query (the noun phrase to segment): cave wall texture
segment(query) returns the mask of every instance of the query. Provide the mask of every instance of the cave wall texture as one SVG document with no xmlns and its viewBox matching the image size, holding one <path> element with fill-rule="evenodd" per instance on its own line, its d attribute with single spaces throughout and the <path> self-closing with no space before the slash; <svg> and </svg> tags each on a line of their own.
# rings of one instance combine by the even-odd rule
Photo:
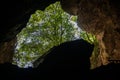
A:
<svg viewBox="0 0 120 80">
<path fill-rule="evenodd" d="M 7 42 L 4 42 L 0 43 L 0 63 L 9 62 L 11 62 L 12 64 L 14 54 L 15 44 L 17 42 L 17 38 L 16 37 L 11 40 Z"/>
<path fill-rule="evenodd" d="M 99 55 L 101 63 L 104 65 L 105 64 L 107 64 L 109 59 L 120 59 L 120 25 L 120 19 L 119 21 L 120 15 L 120 2 L 117 0 L 22 0 L 12 1 L 14 0 L 8 1 L 6 3 L 6 0 L 0 3 L 3 4 L 10 3 L 6 5 L 3 5 L 1 8 L 2 16 L 4 16 L 5 17 L 1 18 L 2 20 L 0 32 L 0 55 L 1 55 L 4 53 L 5 54 L 3 58 L 3 55 L 2 57 L 0 56 L 0 60 L 1 59 L 5 60 L 1 62 L 7 62 L 5 59 L 8 57 L 5 55 L 9 54 L 5 52 L 6 50 L 3 48 L 7 48 L 3 45 L 9 46 L 9 45 L 14 44 L 10 41 L 12 40 L 15 39 L 16 35 L 25 27 L 29 19 L 31 14 L 35 12 L 37 10 L 43 10 L 49 5 L 57 1 L 61 1 L 62 8 L 67 12 L 74 15 L 78 15 L 78 25 L 84 30 L 95 35 L 99 43 L 100 53 Z M 8 53 L 10 49 L 8 49 Z M 9 47 L 12 48 L 14 47 Z M 1 51 L 4 50 L 5 50 L 5 51 Z M 10 61 L 9 59 L 8 61 Z M 6 44 L 7 43 L 9 44 Z"/>
<path fill-rule="evenodd" d="M 63 0 L 62 5 L 63 9 L 67 12 L 73 14 L 78 15 L 78 23 L 81 28 L 86 31 L 95 35 L 99 43 L 100 53 L 100 55 L 99 55 L 101 63 L 104 65 L 110 62 L 107 61 L 110 60 L 120 60 L 120 28 L 120 19 L 119 21 L 120 15 L 120 2 L 115 0 L 71 0 L 71 2 L 68 0 Z M 73 9 L 75 10 L 72 10 Z M 75 11 L 77 12 L 74 12 Z"/>
</svg>

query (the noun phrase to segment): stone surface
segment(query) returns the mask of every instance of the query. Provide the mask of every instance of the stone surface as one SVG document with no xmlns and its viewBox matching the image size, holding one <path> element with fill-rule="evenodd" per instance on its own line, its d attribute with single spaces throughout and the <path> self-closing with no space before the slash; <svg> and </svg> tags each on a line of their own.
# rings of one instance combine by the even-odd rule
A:
<svg viewBox="0 0 120 80">
<path fill-rule="evenodd" d="M 99 57 L 101 58 L 100 61 L 101 63 L 102 61 L 101 66 L 102 64 L 104 65 L 110 62 L 107 61 L 110 60 L 120 60 L 120 29 L 120 3 L 119 1 L 111 0 L 69 0 L 63 0 L 62 5 L 63 3 L 63 9 L 69 13 L 77 13 L 78 17 L 78 23 L 81 28 L 86 31 L 95 35 L 99 43 L 100 51 Z M 71 12 L 73 11 L 72 9 L 76 8 L 77 6 L 76 12 Z"/>
<path fill-rule="evenodd" d="M 14 54 L 15 44 L 17 42 L 16 38 L 14 38 L 8 42 L 6 42 L 0 43 L 0 63 L 11 62 L 12 63 L 13 58 Z"/>
</svg>

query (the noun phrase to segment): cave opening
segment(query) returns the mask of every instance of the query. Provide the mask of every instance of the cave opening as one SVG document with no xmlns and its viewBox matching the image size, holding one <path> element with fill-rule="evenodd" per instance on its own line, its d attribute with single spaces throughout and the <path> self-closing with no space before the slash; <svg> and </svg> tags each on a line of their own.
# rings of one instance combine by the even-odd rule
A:
<svg viewBox="0 0 120 80">
<path fill-rule="evenodd" d="M 93 61 L 92 66 L 94 63 L 95 67 L 99 65 L 102 66 L 93 70 L 94 72 L 95 70 L 96 79 L 102 78 L 103 77 L 109 79 L 115 80 L 116 78 L 117 77 L 119 78 L 119 74 L 116 73 L 119 72 L 119 64 L 117 66 L 117 63 L 119 63 L 120 55 L 119 53 L 120 51 L 119 46 L 120 48 L 120 44 L 118 44 L 120 41 L 120 29 L 119 27 L 120 23 L 120 19 L 119 21 L 120 15 L 119 17 L 120 11 L 119 3 L 118 1 L 108 0 L 110 1 L 98 0 L 100 1 L 92 0 L 93 1 L 85 0 L 61 0 L 62 4 L 64 10 L 70 13 L 74 12 L 74 10 L 76 15 L 76 11 L 77 11 L 79 26 L 82 25 L 82 29 L 83 28 L 88 32 L 95 34 L 95 35 L 97 38 L 96 42 L 100 42 L 96 44 L 99 45 L 96 49 L 93 49 L 98 52 L 98 54 L 94 54 L 93 52 L 94 57 L 90 59 Z M 0 30 L 0 56 L 0 63 L 11 62 L 11 59 L 13 56 L 14 43 L 19 44 L 17 43 L 16 42 L 16 34 L 23 28 L 26 23 L 28 19 L 30 14 L 34 12 L 34 10 L 38 9 L 42 10 L 51 3 L 56 2 L 56 0 L 30 0 L 30 2 L 25 0 L 24 1 L 20 0 L 22 1 L 9 1 L 8 4 L 9 7 L 5 7 L 5 10 L 1 12 L 5 15 L 3 19 L 6 23 L 6 19 L 8 21 L 7 24 L 2 23 L 1 27 L 2 26 L 6 27 Z M 34 18 L 33 16 L 34 21 L 38 22 L 40 24 L 34 24 L 34 22 L 30 21 L 32 23 L 31 25 L 28 21 L 27 26 L 28 26 L 30 30 L 28 30 L 26 31 L 24 27 L 24 31 L 32 32 L 32 28 L 30 26 L 37 26 L 41 25 L 45 27 L 47 24 L 47 28 L 49 26 L 51 26 L 52 20 L 49 20 L 47 17 L 46 22 L 48 19 L 48 23 L 44 24 L 43 25 L 44 21 L 40 23 L 38 16 L 35 19 L 36 14 L 33 14 Z M 24 38 L 28 41 L 24 41 L 24 39 L 20 42 L 30 44 L 33 39 L 34 43 L 34 44 L 38 44 L 39 42 L 39 36 L 36 41 L 34 37 L 37 35 L 39 35 L 39 31 L 31 33 L 33 37 L 29 38 L 30 39 Z M 80 35 L 84 35 L 85 39 L 87 40 L 92 39 L 90 42 L 94 40 L 93 38 L 88 38 L 88 35 L 86 32 L 83 32 L 82 34 Z M 33 52 L 37 50 L 32 49 L 32 48 L 36 47 L 41 51 L 45 49 L 40 50 L 40 47 L 31 44 L 33 46 L 30 48 L 30 52 Z M 22 54 L 18 55 L 20 58 L 13 59 L 19 62 L 21 57 L 26 54 L 25 51 Z M 49 43 L 45 41 L 51 41 L 50 40 L 44 39 L 42 40 L 46 42 L 44 44 L 45 45 L 46 45 Z M 15 51 L 16 53 L 22 51 L 23 50 L 17 50 L 18 46 L 17 46 Z M 61 19 L 56 19 L 54 24 L 56 24 Z M 115 64 L 111 65 L 111 64 L 106 65 L 106 61 L 108 63 L 114 63 L 115 60 Z M 44 30 L 43 33 L 44 33 L 50 30 L 48 29 L 42 29 Z M 28 51 L 25 47 L 25 45 L 22 45 L 22 48 L 24 48 L 24 50 Z M 51 28 L 52 30 L 57 30 L 59 28 Z M 27 36 L 28 34 L 29 33 L 22 34 L 24 33 L 19 33 Z M 30 60 L 29 56 L 26 57 L 27 60 Z M 54 33 L 54 31 L 53 31 L 53 35 L 56 35 L 57 33 L 58 32 Z M 37 10 L 36 13 L 41 13 L 41 12 Z M 25 59 L 21 60 L 24 64 Z M 62 42 L 62 40 L 64 39 L 60 38 L 60 42 Z M 53 40 L 57 41 L 58 37 Z M 72 18 L 70 18 L 72 17 L 69 18 L 74 20 L 73 16 Z M 58 43 L 59 42 L 54 42 L 54 44 Z M 32 46 L 28 45 L 27 47 L 31 47 Z M 20 65 L 23 67 L 23 66 L 26 67 L 28 66 Z M 7 66 L 3 69 L 7 68 L 9 66 Z M 107 69 L 107 73 L 103 73 L 106 71 Z M 96 74 L 96 73 L 100 72 L 100 74 Z M 115 73 L 117 76 L 113 76 Z M 46 37 L 47 36 L 43 36 L 42 38 Z M 51 33 L 50 31 L 48 35 Z M 18 40 L 21 38 L 17 38 Z M 43 44 L 41 45 L 38 46 L 40 46 L 44 45 Z M 15 64 L 18 62 L 14 62 Z M 17 37 L 19 35 L 18 33 Z M 30 64 L 31 65 L 29 62 L 28 65 Z M 95 77 L 94 74 L 93 77 Z M 10 14 L 5 14 L 8 13 Z M 63 21 L 62 19 L 61 22 Z M 72 35 L 68 36 L 69 37 Z M 31 55 L 30 56 L 34 56 L 32 55 Z M 4 19 L 5 17 L 5 21 Z M 93 35 L 89 35 L 91 36 Z"/>
<path fill-rule="evenodd" d="M 45 9 L 44 11 L 38 10 L 36 10 L 34 14 L 32 14 L 28 22 L 27 21 L 27 26 L 24 28 L 22 30 L 17 36 L 17 41 L 15 49 L 15 54 L 13 58 L 13 64 L 15 64 L 19 66 L 20 67 L 33 67 L 33 62 L 39 58 L 41 56 L 47 51 L 54 46 L 56 46 L 64 42 L 65 42 L 78 39 L 82 38 L 80 36 L 86 33 L 83 33 L 81 34 L 82 31 L 79 26 L 78 28 L 77 21 L 77 16 L 73 15 L 71 15 L 65 12 L 61 7 L 60 2 L 55 2 L 57 3 L 52 4 Z"/>
</svg>

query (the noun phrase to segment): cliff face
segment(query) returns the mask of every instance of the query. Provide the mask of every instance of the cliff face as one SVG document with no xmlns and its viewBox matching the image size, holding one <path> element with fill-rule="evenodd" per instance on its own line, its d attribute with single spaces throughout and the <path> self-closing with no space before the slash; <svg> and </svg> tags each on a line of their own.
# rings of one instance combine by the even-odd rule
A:
<svg viewBox="0 0 120 80">
<path fill-rule="evenodd" d="M 109 63 L 108 60 L 120 60 L 120 29 L 120 3 L 116 1 L 110 0 L 70 0 L 72 1 L 67 0 L 63 0 L 62 4 L 63 9 L 69 13 L 74 13 L 78 15 L 78 23 L 81 28 L 86 31 L 95 35 L 99 43 L 100 52 L 99 56 L 101 64 L 105 65 L 105 64 Z M 75 4 L 73 6 L 71 6 L 71 2 Z M 73 10 L 71 10 L 75 8 L 76 12 L 73 12 Z M 70 9 L 67 9 L 68 8 Z"/>
</svg>

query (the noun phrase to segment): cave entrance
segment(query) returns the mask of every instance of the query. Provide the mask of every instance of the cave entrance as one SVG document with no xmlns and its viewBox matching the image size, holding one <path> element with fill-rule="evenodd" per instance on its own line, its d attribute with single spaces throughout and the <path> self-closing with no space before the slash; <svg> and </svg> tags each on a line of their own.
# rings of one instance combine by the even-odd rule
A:
<svg viewBox="0 0 120 80">
<path fill-rule="evenodd" d="M 13 63 L 18 65 L 20 67 L 25 67 L 32 66 L 32 63 L 38 58 L 51 48 L 54 46 L 56 46 L 64 42 L 73 40 L 78 39 L 80 38 L 80 34 L 81 30 L 77 25 L 77 16 L 70 15 L 62 10 L 60 3 L 61 2 L 57 2 L 53 4 L 52 4 L 45 9 L 44 11 L 38 10 L 33 14 L 31 16 L 27 24 L 26 28 L 23 29 L 17 36 L 17 41 L 15 50 L 15 54 L 13 59 Z"/>
</svg>

